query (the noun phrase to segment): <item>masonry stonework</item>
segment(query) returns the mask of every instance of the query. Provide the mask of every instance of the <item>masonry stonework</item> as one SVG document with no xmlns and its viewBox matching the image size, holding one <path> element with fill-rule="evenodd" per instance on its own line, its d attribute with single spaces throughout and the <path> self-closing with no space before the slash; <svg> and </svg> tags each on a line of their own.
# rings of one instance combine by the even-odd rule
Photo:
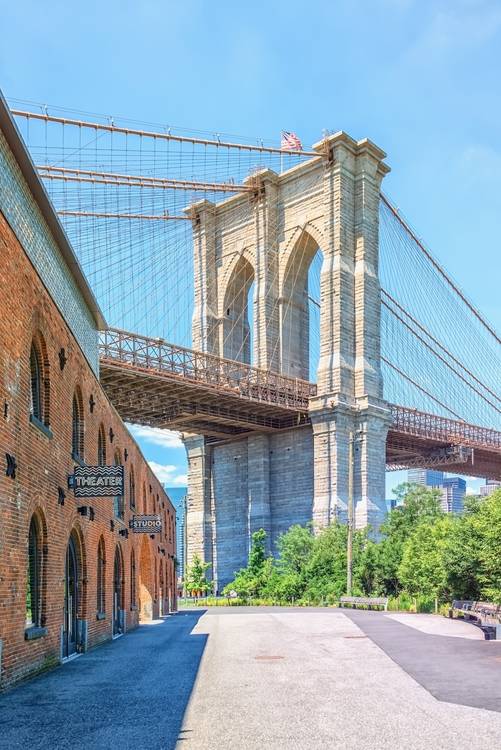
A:
<svg viewBox="0 0 501 750">
<path fill-rule="evenodd" d="M 266 529 L 272 553 L 279 535 L 293 524 L 312 521 L 317 529 L 337 519 L 346 522 L 350 479 L 350 442 L 353 446 L 352 480 L 356 525 L 378 527 L 384 516 L 385 447 L 389 412 L 383 399 L 380 360 L 380 291 L 378 271 L 378 229 L 381 180 L 390 169 L 382 162 L 386 154 L 368 140 L 356 141 L 340 132 L 314 146 L 320 156 L 278 175 L 267 169 L 247 179 L 257 190 L 251 195 L 237 195 L 217 205 L 206 201 L 191 207 L 195 229 L 194 253 L 197 272 L 193 326 L 193 347 L 250 363 L 248 306 L 253 304 L 253 365 L 307 380 L 309 371 L 308 267 L 319 248 L 323 257 L 320 278 L 320 348 L 316 397 L 310 400 L 310 425 L 288 430 L 253 434 L 214 443 L 202 437 L 186 437 L 189 466 L 188 511 L 188 560 L 196 549 L 210 564 L 219 591 L 238 568 L 246 564 L 251 534 L 258 528 Z M 254 301 L 248 300 L 250 285 L 254 284 Z"/>
</svg>

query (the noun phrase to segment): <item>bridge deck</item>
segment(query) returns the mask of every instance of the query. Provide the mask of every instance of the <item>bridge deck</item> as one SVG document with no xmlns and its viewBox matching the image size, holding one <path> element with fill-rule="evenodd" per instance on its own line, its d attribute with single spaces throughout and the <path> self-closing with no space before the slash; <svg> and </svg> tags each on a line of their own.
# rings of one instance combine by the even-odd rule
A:
<svg viewBox="0 0 501 750">
<path fill-rule="evenodd" d="M 110 399 L 124 420 L 131 422 L 205 435 L 214 440 L 226 439 L 253 431 L 277 431 L 309 423 L 308 409 L 310 397 L 316 394 L 315 384 L 252 367 L 246 364 L 170 344 L 160 339 L 151 339 L 111 328 L 102 334 L 100 353 L 100 379 Z M 433 466 L 447 471 L 490 478 L 501 478 L 501 432 L 391 404 L 391 425 L 387 440 L 387 465 L 394 469 L 412 466 Z"/>
</svg>

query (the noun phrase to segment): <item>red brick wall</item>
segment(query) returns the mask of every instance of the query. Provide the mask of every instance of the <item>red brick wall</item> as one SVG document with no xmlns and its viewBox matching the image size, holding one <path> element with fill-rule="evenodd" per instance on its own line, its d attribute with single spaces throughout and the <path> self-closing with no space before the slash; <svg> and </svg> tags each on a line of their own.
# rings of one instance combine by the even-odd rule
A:
<svg viewBox="0 0 501 750">
<path fill-rule="evenodd" d="M 88 622 L 88 647 L 111 638 L 112 632 L 113 564 L 116 546 L 120 548 L 124 566 L 124 604 L 128 629 L 137 625 L 140 614 L 157 617 L 160 609 L 167 612 L 169 597 L 175 607 L 176 588 L 173 557 L 175 553 L 175 511 L 162 487 L 149 468 L 138 447 L 105 395 L 72 335 L 6 221 L 0 212 L 0 637 L 2 644 L 0 687 L 4 688 L 13 682 L 59 661 L 63 618 L 65 554 L 72 529 L 78 539 L 81 583 L 79 617 Z M 97 465 L 98 431 L 102 423 L 106 439 L 106 463 L 112 464 L 115 451 L 119 449 L 125 468 L 126 493 L 124 526 L 116 523 L 114 532 L 109 526 L 113 516 L 113 498 L 76 500 L 66 485 L 75 463 L 71 455 L 72 435 L 72 402 L 76 386 L 81 389 L 84 421 L 84 458 L 87 464 Z M 39 513 L 44 529 L 44 608 L 46 635 L 33 641 L 25 640 L 25 610 L 29 523 L 33 512 Z M 50 437 L 30 421 L 30 348 L 34 337 L 44 341 L 48 374 Z M 162 535 L 129 534 L 127 539 L 119 534 L 118 528 L 127 528 L 130 515 L 129 474 L 132 465 L 135 473 L 136 513 L 157 512 L 167 521 Z M 104 538 L 106 562 L 106 619 L 97 620 L 97 553 L 100 536 Z M 137 608 L 131 607 L 131 550 L 135 552 Z M 15 480 L 5 475 L 7 453 L 15 457 L 17 467 Z M 91 505 L 95 512 L 95 521 L 77 514 L 78 505 Z M 61 371 L 58 355 L 63 347 L 68 361 Z M 64 505 L 58 504 L 58 486 L 66 493 Z M 89 402 L 92 394 L 95 405 L 92 413 Z M 147 502 L 147 509 L 143 509 L 143 493 Z M 115 436 L 110 441 L 110 427 Z"/>
</svg>

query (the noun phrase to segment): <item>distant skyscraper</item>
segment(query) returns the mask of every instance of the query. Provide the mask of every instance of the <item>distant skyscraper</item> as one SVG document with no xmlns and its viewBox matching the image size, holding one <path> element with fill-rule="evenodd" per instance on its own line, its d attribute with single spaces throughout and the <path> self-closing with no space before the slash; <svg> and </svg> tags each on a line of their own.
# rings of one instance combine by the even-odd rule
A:
<svg viewBox="0 0 501 750">
<path fill-rule="evenodd" d="M 444 479 L 444 475 L 442 471 L 439 471 L 421 468 L 408 469 L 408 482 L 432 487 L 441 486 Z"/>
<path fill-rule="evenodd" d="M 466 484 L 465 480 L 459 477 L 444 478 L 444 472 L 421 468 L 408 469 L 408 482 L 439 489 L 441 493 L 441 506 L 443 511 L 449 513 L 460 513 L 463 511 L 464 499 L 466 492 Z"/>
<path fill-rule="evenodd" d="M 464 504 L 464 499 L 466 492 L 466 481 L 459 477 L 453 477 L 444 479 L 440 488 L 442 493 L 441 502 L 443 511 L 449 513 L 462 513 Z"/>
<path fill-rule="evenodd" d="M 484 497 L 491 495 L 492 493 L 501 488 L 501 481 L 491 480 L 486 480 L 486 484 L 480 487 L 480 495 Z"/>
<path fill-rule="evenodd" d="M 187 487 L 169 487 L 165 486 L 166 491 L 174 505 L 176 512 L 176 558 L 178 562 L 177 573 L 178 578 L 184 577 L 185 537 L 185 500 L 187 491 Z"/>
</svg>

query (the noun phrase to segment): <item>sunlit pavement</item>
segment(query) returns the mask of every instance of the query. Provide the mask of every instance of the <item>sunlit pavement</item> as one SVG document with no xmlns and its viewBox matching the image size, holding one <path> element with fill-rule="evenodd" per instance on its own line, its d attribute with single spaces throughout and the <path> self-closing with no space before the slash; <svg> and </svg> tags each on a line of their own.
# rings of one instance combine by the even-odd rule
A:
<svg viewBox="0 0 501 750">
<path fill-rule="evenodd" d="M 397 619 L 390 614 L 327 609 L 218 608 L 183 611 L 162 621 L 142 627 L 0 697 L 0 749 L 68 748 L 169 750 L 175 748 L 205 750 L 281 748 L 376 748 L 446 749 L 467 746 L 496 748 L 501 746 L 501 642 L 478 640 L 474 627 L 426 616 Z M 455 624 L 463 635 L 456 637 Z"/>
<path fill-rule="evenodd" d="M 403 624 L 382 613 L 330 610 L 238 609 L 222 611 L 212 608 L 198 622 L 195 632 L 209 636 L 195 690 L 182 727 L 178 748 L 216 749 L 229 748 L 392 748 L 416 748 L 501 747 L 501 690 L 501 643 L 429 634 Z M 448 702 L 452 698 L 498 709 L 486 710 Z M 442 629 L 449 630 L 455 623 L 443 621 Z"/>
</svg>

